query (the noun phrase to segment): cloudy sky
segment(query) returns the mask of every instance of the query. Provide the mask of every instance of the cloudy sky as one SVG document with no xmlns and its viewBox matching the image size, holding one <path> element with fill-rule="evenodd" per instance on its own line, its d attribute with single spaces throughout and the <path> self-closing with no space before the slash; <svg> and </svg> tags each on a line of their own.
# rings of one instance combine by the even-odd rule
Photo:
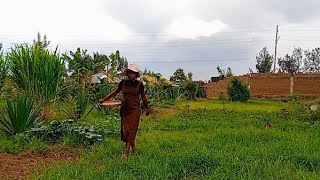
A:
<svg viewBox="0 0 320 180">
<path fill-rule="evenodd" d="M 91 52 L 110 53 L 120 49 L 121 55 L 127 58 L 130 63 L 137 63 L 141 70 L 145 68 L 162 74 L 168 78 L 178 68 L 183 68 L 185 72 L 192 72 L 195 79 L 205 80 L 217 75 L 216 68 L 219 64 L 223 69 L 230 67 L 236 75 L 247 73 L 249 68 L 255 70 L 255 55 L 266 45 L 270 53 L 274 54 L 275 28 L 279 25 L 278 57 L 292 52 L 294 47 L 300 47 L 305 50 L 320 46 L 320 0 L 270 0 L 266 1 L 254 0 L 128 0 L 0 0 L 0 40 L 6 50 L 16 43 L 31 43 L 37 33 L 46 34 L 51 43 L 51 49 L 58 45 L 60 52 L 74 51 L 78 47 L 87 49 Z"/>
</svg>

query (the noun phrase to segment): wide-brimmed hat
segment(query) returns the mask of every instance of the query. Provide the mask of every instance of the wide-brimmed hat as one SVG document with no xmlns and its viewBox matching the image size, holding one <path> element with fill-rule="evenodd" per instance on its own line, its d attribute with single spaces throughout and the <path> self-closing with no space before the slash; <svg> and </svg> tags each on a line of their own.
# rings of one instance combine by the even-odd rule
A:
<svg viewBox="0 0 320 180">
<path fill-rule="evenodd" d="M 137 64 L 130 64 L 127 69 L 128 69 L 134 72 L 139 72 L 139 69 Z"/>
<path fill-rule="evenodd" d="M 133 72 L 137 73 L 137 77 L 140 77 L 139 69 L 137 64 L 130 64 L 124 72 L 124 75 L 128 76 L 127 75 L 127 71 L 129 70 Z"/>
</svg>

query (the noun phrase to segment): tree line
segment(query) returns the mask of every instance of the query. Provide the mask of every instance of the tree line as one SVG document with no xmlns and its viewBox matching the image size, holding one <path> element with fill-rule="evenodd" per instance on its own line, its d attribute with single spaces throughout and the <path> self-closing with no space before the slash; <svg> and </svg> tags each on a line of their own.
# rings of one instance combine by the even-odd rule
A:
<svg viewBox="0 0 320 180">
<path fill-rule="evenodd" d="M 306 73 L 319 73 L 320 71 L 320 47 L 309 50 L 303 50 L 302 48 L 298 47 L 294 47 L 292 54 L 287 54 L 283 57 L 281 57 L 277 58 L 278 68 L 278 72 L 285 73 L 297 73 L 301 72 Z M 266 73 L 271 72 L 272 66 L 274 62 L 274 58 L 269 52 L 265 46 L 256 56 L 256 60 L 257 64 L 256 65 L 257 72 L 262 73 Z"/>
</svg>

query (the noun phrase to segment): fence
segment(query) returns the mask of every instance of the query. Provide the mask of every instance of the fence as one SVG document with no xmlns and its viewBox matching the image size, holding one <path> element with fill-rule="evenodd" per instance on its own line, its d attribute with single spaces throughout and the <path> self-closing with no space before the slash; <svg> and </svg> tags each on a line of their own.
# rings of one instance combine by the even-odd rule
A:
<svg viewBox="0 0 320 180">
<path fill-rule="evenodd" d="M 292 75 L 284 73 L 254 73 L 248 74 L 238 77 L 243 81 L 250 87 L 251 97 L 286 97 L 294 95 L 305 97 L 315 97 L 320 96 L 320 74 L 303 74 L 301 73 Z M 233 78 L 227 78 L 217 82 L 209 83 L 205 86 L 207 94 L 207 97 L 217 97 L 221 91 L 222 92 L 226 93 L 229 81 Z"/>
</svg>

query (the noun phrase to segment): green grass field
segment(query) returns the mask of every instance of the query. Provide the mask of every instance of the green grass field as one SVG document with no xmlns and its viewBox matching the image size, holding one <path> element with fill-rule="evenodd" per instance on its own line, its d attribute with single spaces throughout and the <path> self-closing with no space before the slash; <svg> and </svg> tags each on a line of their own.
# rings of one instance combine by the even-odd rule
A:
<svg viewBox="0 0 320 180">
<path fill-rule="evenodd" d="M 279 110 L 283 108 L 293 110 L 299 105 L 274 101 L 267 101 L 251 100 L 246 103 L 227 103 L 224 109 L 222 103 L 217 100 L 206 100 L 208 101 L 180 102 L 176 104 L 179 113 L 170 115 L 165 111 L 157 115 L 155 114 L 147 118 L 142 119 L 140 129 L 137 140 L 138 152 L 126 160 L 121 157 L 124 146 L 118 137 L 108 137 L 100 144 L 86 150 L 83 156 L 75 162 L 69 162 L 65 164 L 58 164 L 47 167 L 41 167 L 40 173 L 35 172 L 32 178 L 37 179 L 140 179 L 319 179 L 320 165 L 320 126 L 316 123 L 310 123 L 302 119 L 294 118 L 284 119 L 279 116 Z M 271 123 L 272 128 L 265 128 L 267 122 Z M 94 115 L 88 120 L 92 122 L 101 120 L 94 120 Z M 117 125 L 119 121 L 110 123 Z M 189 110 L 185 107 L 189 106 Z"/>
</svg>

